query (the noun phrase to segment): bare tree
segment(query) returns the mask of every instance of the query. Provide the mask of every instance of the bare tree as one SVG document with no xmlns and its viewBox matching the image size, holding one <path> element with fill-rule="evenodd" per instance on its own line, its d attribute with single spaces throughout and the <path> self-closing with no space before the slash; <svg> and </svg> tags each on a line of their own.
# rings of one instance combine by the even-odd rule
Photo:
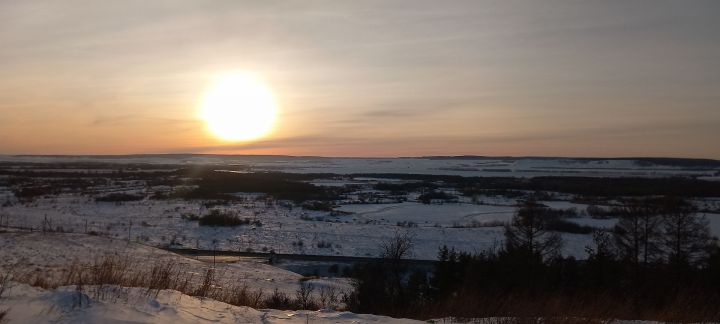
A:
<svg viewBox="0 0 720 324">
<path fill-rule="evenodd" d="M 526 202 L 515 214 L 510 224 L 505 226 L 506 251 L 511 252 L 517 252 L 526 253 L 530 256 L 537 256 L 542 260 L 559 255 L 563 243 L 561 237 L 558 233 L 547 230 L 547 219 L 545 219 L 544 207 L 532 200 Z"/>
<path fill-rule="evenodd" d="M 308 310 L 317 308 L 316 302 L 313 297 L 313 292 L 315 288 L 312 284 L 301 282 L 299 288 L 296 292 L 296 301 L 299 307 L 304 310 Z"/>
<path fill-rule="evenodd" d="M 708 251 L 707 247 L 711 244 L 711 237 L 709 229 L 709 224 L 706 218 L 688 210 L 680 210 L 664 215 L 664 246 L 668 255 L 668 260 L 671 264 L 678 265 L 688 265 L 696 263 L 706 256 Z"/>
<path fill-rule="evenodd" d="M 414 237 L 408 231 L 396 231 L 393 237 L 386 241 L 381 246 L 381 257 L 386 260 L 388 285 L 385 287 L 391 297 L 392 304 L 402 303 L 405 299 L 404 295 L 405 291 L 403 284 L 404 275 L 407 270 L 407 264 L 401 260 L 411 256 L 414 243 Z"/>
<path fill-rule="evenodd" d="M 326 309 L 335 310 L 337 307 L 339 300 L 339 293 L 336 287 L 330 286 L 324 286 L 320 288 L 319 295 L 319 300 L 322 307 Z"/>
<path fill-rule="evenodd" d="M 605 261 L 614 260 L 616 255 L 615 252 L 615 247 L 612 241 L 610 234 L 605 230 L 598 230 L 593 232 L 593 245 L 584 247 L 588 255 L 588 259 L 591 260 L 603 262 Z"/>
<path fill-rule="evenodd" d="M 619 251 L 620 257 L 631 262 L 636 265 L 641 263 L 646 265 L 651 262 L 659 260 L 662 256 L 662 252 L 660 248 L 661 236 L 660 226 L 662 219 L 655 210 L 646 207 L 634 206 L 624 209 L 619 221 L 614 228 L 613 232 L 616 244 Z"/>
<path fill-rule="evenodd" d="M 386 259 L 395 260 L 400 260 L 411 256 L 412 250 L 414 246 L 413 237 L 410 233 L 406 232 L 397 231 L 392 238 L 382 243 L 381 248 L 381 257 Z"/>
</svg>

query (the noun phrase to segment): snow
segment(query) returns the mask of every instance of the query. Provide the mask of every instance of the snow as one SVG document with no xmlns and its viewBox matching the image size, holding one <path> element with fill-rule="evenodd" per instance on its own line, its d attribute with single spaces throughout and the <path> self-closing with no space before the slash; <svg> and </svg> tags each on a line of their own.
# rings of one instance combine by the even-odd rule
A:
<svg viewBox="0 0 720 324">
<path fill-rule="evenodd" d="M 115 286 L 92 287 L 84 287 L 82 291 L 77 291 L 75 286 L 60 287 L 54 290 L 46 290 L 11 282 L 0 300 L 0 308 L 8 310 L 5 320 L 9 323 L 52 323 L 56 324 L 69 323 L 105 323 L 109 324 L 142 323 L 170 324 L 193 323 L 344 323 L 389 323 L 406 324 L 423 322 L 405 319 L 397 319 L 381 316 L 356 314 L 348 312 L 318 311 L 257 310 L 252 308 L 235 306 L 210 299 L 191 297 L 176 291 L 168 290 L 159 291 L 156 296 L 143 288 L 123 288 Z"/>
<path fill-rule="evenodd" d="M 333 177 L 307 181 L 313 185 L 331 187 L 356 186 L 356 190 L 340 203 L 336 213 L 304 210 L 287 202 L 264 201 L 263 194 L 237 193 L 242 200 L 214 207 L 260 221 L 263 226 L 207 227 L 181 217 L 185 214 L 202 215 L 210 210 L 199 200 L 145 200 L 119 203 L 97 202 L 87 194 L 66 192 L 27 203 L 20 203 L 8 189 L 0 186 L 0 199 L 13 203 L 0 207 L 0 221 L 5 225 L 38 229 L 44 226 L 72 233 L 0 232 L 0 272 L 14 271 L 19 278 L 41 277 L 50 282 L 61 283 L 72 264 L 93 264 L 110 253 L 130 260 L 137 271 L 144 270 L 159 262 L 173 262 L 185 273 L 203 274 L 211 265 L 211 258 L 191 259 L 156 248 L 162 246 L 240 251 L 253 251 L 344 256 L 378 256 L 380 244 L 398 232 L 406 232 L 413 237 L 414 247 L 411 258 L 435 261 L 439 247 L 444 245 L 464 252 L 475 252 L 500 247 L 504 239 L 502 224 L 510 221 L 517 208 L 515 199 L 499 196 L 459 197 L 459 203 L 426 204 L 416 203 L 417 193 L 408 194 L 406 203 L 372 188 L 375 183 L 400 183 L 418 181 L 372 177 Z M 517 177 L 552 176 L 645 177 L 690 176 L 717 181 L 718 170 L 660 166 L 642 166 L 631 160 L 581 160 L 548 158 L 479 158 L 465 159 L 431 158 L 333 158 L 258 156 L 169 155 L 165 156 L 96 157 L 0 156 L 0 161 L 23 162 L 105 162 L 185 165 L 190 164 L 218 165 L 218 169 L 239 165 L 245 172 L 274 171 L 305 173 L 404 173 L 472 176 L 506 176 Z M 176 291 L 162 291 L 157 295 L 148 295 L 146 289 L 111 287 L 108 294 L 99 294 L 97 288 L 88 287 L 80 294 L 71 287 L 45 290 L 14 283 L 0 302 L 0 311 L 10 308 L 7 318 L 11 323 L 164 323 L 177 322 L 252 323 L 256 322 L 277 323 L 410 323 L 414 321 L 330 311 L 299 311 L 257 310 L 184 295 Z M 347 278 L 304 278 L 300 274 L 264 264 L 259 259 L 224 257 L 217 259 L 217 285 L 221 288 L 240 283 L 251 289 L 275 290 L 294 295 L 302 280 L 318 287 L 332 287 L 342 291 L 352 289 Z M 583 213 L 588 205 L 571 202 L 572 196 L 554 193 L 553 200 L 540 202 L 555 209 L 577 208 L 580 216 L 567 221 L 599 228 L 613 228 L 618 219 L 592 219 Z M 591 235 L 561 233 L 564 241 L 563 255 L 582 259 L 586 257 L 585 246 L 591 245 Z M 92 188 L 103 193 L 127 192 L 145 195 L 164 187 L 149 188 L 143 181 L 116 181 L 111 185 Z M 720 198 L 697 198 L 692 202 L 707 214 L 712 234 L 720 235 Z M 335 265 L 346 266 L 343 262 L 309 262 L 297 260 L 285 263 L 286 268 L 309 273 Z M 351 198 L 362 194 L 373 197 L 362 200 L 389 203 L 355 204 Z M 88 171 L 84 169 L 54 169 L 44 166 L 33 171 Z M 92 169 L 93 173 L 116 172 L 112 169 Z M 101 236 L 81 234 L 98 232 Z M 78 300 L 90 301 L 79 306 Z"/>
<path fill-rule="evenodd" d="M 208 212 L 202 201 L 162 200 L 148 200 L 118 203 L 96 202 L 86 196 L 62 194 L 49 198 L 39 198 L 31 203 L 0 208 L 3 224 L 40 229 L 46 218 L 53 228 L 62 227 L 63 231 L 77 233 L 96 232 L 124 241 L 130 236 L 130 241 L 155 246 L 166 246 L 237 251 L 275 252 L 279 253 L 354 256 L 379 256 L 381 243 L 399 231 L 406 231 L 414 236 L 415 242 L 413 258 L 435 261 L 439 247 L 445 245 L 465 252 L 478 252 L 499 246 L 503 242 L 502 224 L 510 221 L 516 210 L 515 201 L 510 199 L 500 199 L 493 204 L 475 204 L 468 202 L 436 204 L 423 204 L 415 202 L 380 204 L 343 204 L 336 209 L 351 214 L 334 216 L 327 212 L 311 211 L 258 201 L 251 195 L 243 195 L 247 200 L 216 208 L 236 212 L 242 217 L 257 219 L 263 226 L 217 227 L 199 226 L 197 222 L 183 219 L 182 214 L 201 215 Z M 567 221 L 599 228 L 612 228 L 618 219 L 594 219 L 582 214 L 587 205 L 563 201 L 542 201 L 552 208 L 577 208 L 581 216 Z M 591 242 L 587 239 L 575 239 L 565 244 L 563 255 L 585 258 L 585 242 Z M 720 215 L 707 213 L 713 235 L 720 235 Z M 706 200 L 697 203 L 717 208 L 717 200 Z M 582 244 L 576 247 L 574 241 Z"/>
<path fill-rule="evenodd" d="M 353 217 L 365 220 L 380 221 L 389 223 L 404 222 L 413 222 L 417 223 L 421 226 L 425 226 L 437 224 L 445 224 L 449 225 L 458 224 L 466 224 L 474 220 L 479 222 L 496 221 L 508 222 L 512 217 L 516 208 L 513 206 L 501 206 L 479 205 L 452 203 L 442 204 L 425 204 L 410 202 L 397 204 L 353 204 L 341 206 L 338 210 L 354 213 Z"/>
<path fill-rule="evenodd" d="M 174 263 L 185 273 L 203 274 L 212 264 L 185 257 L 153 247 L 111 238 L 79 234 L 62 234 L 58 233 L 46 234 L 36 233 L 0 233 L 0 261 L 0 272 L 12 271 L 19 276 L 32 277 L 38 274 L 50 282 L 62 281 L 72 264 L 93 264 L 109 254 L 127 258 L 135 270 L 146 269 L 156 264 Z M 299 288 L 300 280 L 304 277 L 299 274 L 254 261 L 215 264 L 217 281 L 221 287 L 242 284 L 246 285 L 251 289 L 261 289 L 268 293 L 275 289 L 292 295 Z M 344 291 L 351 290 L 349 280 L 338 278 L 316 279 L 314 284 L 332 286 Z M 200 275 L 193 277 L 198 281 L 202 279 Z"/>
<path fill-rule="evenodd" d="M 198 226 L 197 222 L 180 218 L 185 213 L 201 215 L 208 211 L 201 201 L 163 200 L 148 200 L 119 203 L 99 203 L 85 197 L 67 194 L 49 198 L 40 198 L 29 204 L 21 204 L 0 208 L 3 221 L 11 226 L 32 226 L 38 231 L 46 218 L 55 227 L 77 233 L 96 232 L 124 241 L 130 236 L 131 241 L 156 246 L 165 246 L 173 243 L 172 247 L 265 252 L 272 250 L 278 253 L 353 256 L 379 256 L 381 243 L 399 231 L 406 231 L 414 237 L 413 259 L 435 260 L 439 247 L 445 245 L 465 252 L 477 252 L 498 247 L 503 240 L 502 224 L 510 221 L 516 210 L 512 200 L 505 199 L 498 205 L 464 203 L 424 204 L 413 202 L 382 204 L 345 204 L 336 209 L 351 214 L 334 216 L 327 212 L 309 211 L 298 208 L 289 209 L 279 204 L 268 204 L 252 199 L 217 208 L 237 212 L 240 216 L 259 220 L 263 226 L 218 227 Z M 577 208 L 581 215 L 567 221 L 600 228 L 612 228 L 618 219 L 594 219 L 582 214 L 587 205 L 561 201 L 543 201 L 542 203 L 554 208 Z M 590 242 L 590 234 L 586 239 L 567 236 L 571 241 L 566 242 L 563 255 L 586 258 L 584 247 Z M 712 234 L 720 235 L 720 216 L 708 213 Z"/>
<path fill-rule="evenodd" d="M 712 235 L 720 237 L 720 214 L 718 214 L 714 213 L 714 214 L 707 213 L 702 215 L 708 220 L 710 229 L 710 232 Z"/>
<path fill-rule="evenodd" d="M 324 310 L 311 311 L 305 310 L 293 311 L 266 309 L 259 310 L 247 307 L 229 305 L 215 300 L 188 296 L 174 290 L 163 290 L 156 293 L 149 293 L 145 288 L 126 288 L 114 286 L 84 287 L 80 292 L 73 285 L 52 290 L 46 290 L 11 281 L 0 300 L 0 310 L 8 310 L 3 323 L 34 323 L 41 324 L 88 323 L 120 324 L 137 323 L 172 324 L 195 323 L 267 323 L 271 324 L 340 323 L 414 324 L 425 323 L 451 324 L 458 323 L 495 323 L 509 321 L 514 318 L 478 318 L 470 320 L 458 320 L 447 318 L 424 321 L 392 318 L 383 316 Z M 654 324 L 660 322 L 625 320 L 603 320 L 604 324 Z"/>
<path fill-rule="evenodd" d="M 582 225 L 590 226 L 600 228 L 610 229 L 614 227 L 620 219 L 614 218 L 603 219 L 585 218 L 571 218 L 566 220 L 572 222 Z"/>
<path fill-rule="evenodd" d="M 358 256 L 378 256 L 380 244 L 399 230 L 410 230 L 416 239 L 415 258 L 432 260 L 436 259 L 438 248 L 444 245 L 471 252 L 490 248 L 502 239 L 502 232 L 497 228 L 451 228 L 469 225 L 473 222 L 508 221 L 514 212 L 514 207 L 464 204 L 425 205 L 413 202 L 398 204 L 361 204 L 343 205 L 340 210 L 355 213 L 350 215 L 332 216 L 325 212 L 306 211 L 299 208 L 288 209 L 277 205 L 267 205 L 252 200 L 222 208 L 240 213 L 241 217 L 258 219 L 263 225 L 259 227 L 244 226 L 235 228 L 198 226 L 197 222 L 180 219 L 183 213 L 202 214 L 208 212 L 201 202 L 147 200 L 120 204 L 95 202 L 86 198 L 69 195 L 61 195 L 50 199 L 41 198 L 28 205 L 17 204 L 0 209 L 0 214 L 4 214 L 10 226 L 31 226 L 38 230 L 46 218 L 54 227 L 60 226 L 66 231 L 83 232 L 94 231 L 124 240 L 130 235 L 131 241 L 158 246 L 175 243 L 177 247 L 228 250 L 274 251 L 278 253 L 312 254 Z M 398 222 L 417 222 L 418 228 L 403 228 L 398 226 Z M 319 242 L 329 242 L 333 246 L 324 248 L 318 247 Z M 292 244 L 303 241 L 302 246 Z"/>
<path fill-rule="evenodd" d="M 438 248 L 444 245 L 468 252 L 476 252 L 495 247 L 502 243 L 503 237 L 500 226 L 510 220 L 516 209 L 515 199 L 499 196 L 459 197 L 459 202 L 427 205 L 414 202 L 418 193 L 408 193 L 406 201 L 371 188 L 377 183 L 411 182 L 416 180 L 388 179 L 369 176 L 361 177 L 335 176 L 307 181 L 315 185 L 331 187 L 357 185 L 336 210 L 350 214 L 304 210 L 287 202 L 269 203 L 261 199 L 262 194 L 238 193 L 244 200 L 216 208 L 259 221 L 263 226 L 217 227 L 199 226 L 197 222 L 184 219 L 183 215 L 201 216 L 209 211 L 202 200 L 146 200 L 120 203 L 97 202 L 87 194 L 65 192 L 55 196 L 37 199 L 30 203 L 19 203 L 10 191 L 0 187 L 0 198 L 15 202 L 0 208 L 0 220 L 9 226 L 39 229 L 45 224 L 62 231 L 80 233 L 93 232 L 112 237 L 155 246 L 245 251 L 344 256 L 379 256 L 379 245 L 399 231 L 408 231 L 415 239 L 413 258 L 435 260 Z M 187 164 L 217 165 L 219 169 L 239 166 L 245 172 L 267 171 L 339 173 L 404 173 L 526 177 L 548 175 L 629 176 L 656 176 L 679 175 L 707 176 L 718 170 L 650 165 L 641 165 L 632 160 L 584 160 L 553 158 L 336 158 L 265 156 L 166 155 L 140 155 L 136 156 L 0 156 L 0 161 L 21 162 L 97 162 L 171 164 L 180 167 Z M 576 208 L 581 215 L 568 221 L 600 228 L 612 228 L 617 219 L 593 219 L 582 214 L 588 205 L 571 202 L 572 196 L 554 193 L 555 201 L 542 201 L 551 208 Z M 149 195 L 156 191 L 168 190 L 168 187 L 148 187 L 142 180 L 98 186 L 92 189 L 102 192 L 128 192 Z M 586 239 L 571 237 L 572 242 L 566 242 L 563 255 L 585 258 L 584 245 L 574 247 L 574 242 L 586 242 Z M 710 199 L 698 199 L 697 205 L 707 211 L 719 210 L 720 201 Z M 707 214 L 714 235 L 720 234 L 718 214 Z M 386 202 L 373 204 L 353 204 L 360 195 L 369 193 L 361 202 Z M 38 170 L 56 170 L 42 164 Z M 441 190 L 452 193 L 447 187 Z M 83 170 L 75 168 L 58 170 Z"/>
</svg>

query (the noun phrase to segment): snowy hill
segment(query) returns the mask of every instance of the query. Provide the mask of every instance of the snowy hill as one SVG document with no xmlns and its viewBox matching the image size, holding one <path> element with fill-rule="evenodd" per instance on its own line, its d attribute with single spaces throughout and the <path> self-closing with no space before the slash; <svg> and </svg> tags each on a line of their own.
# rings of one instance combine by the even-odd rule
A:
<svg viewBox="0 0 720 324">
<path fill-rule="evenodd" d="M 321 311 L 303 311 L 257 310 L 252 308 L 234 306 L 213 300 L 188 296 L 176 291 L 166 290 L 160 291 L 157 296 L 149 295 L 145 288 L 122 288 L 114 286 L 102 287 L 87 287 L 85 291 L 78 292 L 74 287 L 61 287 L 55 290 L 45 290 L 22 284 L 12 283 L 5 291 L 0 302 L 0 311 L 7 310 L 4 320 L 8 323 L 104 323 L 108 324 L 121 323 L 154 323 L 158 324 L 205 323 L 373 323 L 424 323 L 419 321 L 391 318 L 382 316 L 354 314 L 347 312 Z"/>
</svg>

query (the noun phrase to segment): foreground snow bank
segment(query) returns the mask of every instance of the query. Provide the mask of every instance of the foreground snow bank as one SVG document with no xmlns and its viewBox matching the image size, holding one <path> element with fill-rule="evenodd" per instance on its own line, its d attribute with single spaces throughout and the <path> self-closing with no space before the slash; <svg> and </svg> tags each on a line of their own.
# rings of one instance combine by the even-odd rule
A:
<svg viewBox="0 0 720 324">
<path fill-rule="evenodd" d="M 87 287 L 82 291 L 77 291 L 75 287 L 61 287 L 55 290 L 46 290 L 19 283 L 10 283 L 0 299 L 0 312 L 7 310 L 4 320 L 8 323 L 168 323 L 176 324 L 185 323 L 365 323 L 423 323 L 418 321 L 391 318 L 382 316 L 354 314 L 350 312 L 258 310 L 246 307 L 234 306 L 213 300 L 191 297 L 175 291 L 165 290 L 157 292 L 141 288 L 122 288 L 114 286 L 102 287 Z"/>
<path fill-rule="evenodd" d="M 515 322 L 515 318 L 481 318 L 460 322 L 447 318 L 424 322 L 406 319 L 398 319 L 382 316 L 329 311 L 303 311 L 257 310 L 252 308 L 235 306 L 209 299 L 192 297 L 173 290 L 152 291 L 142 288 L 124 288 L 115 286 L 95 287 L 85 287 L 82 291 L 78 291 L 75 286 L 63 287 L 53 290 L 46 290 L 10 281 L 0 299 L 0 313 L 7 311 L 1 323 L 51 323 L 55 324 L 70 323 L 106 323 L 110 324 L 141 323 L 175 324 L 188 323 L 384 323 L 404 324 L 417 323 L 434 323 L 441 324 L 464 323 L 494 324 Z M 660 322 L 606 320 L 599 323 L 612 324 L 654 324 Z M 539 318 L 537 323 L 552 323 L 552 320 L 544 321 Z"/>
<path fill-rule="evenodd" d="M 19 281 L 32 283 L 34 277 L 39 277 L 48 283 L 64 283 L 69 269 L 76 265 L 90 265 L 98 262 L 109 256 L 116 256 L 126 260 L 132 265 L 131 272 L 148 273 L 154 264 L 173 264 L 182 273 L 204 274 L 212 264 L 188 258 L 153 247 L 106 237 L 81 234 L 25 232 L 16 233 L 0 233 L 0 274 L 10 272 L 24 279 Z M 299 287 L 302 275 L 262 263 L 247 261 L 248 262 L 221 263 L 214 266 L 216 270 L 216 285 L 227 287 L 237 284 L 245 284 L 249 289 L 261 289 L 267 294 L 276 289 L 292 296 Z M 349 291 L 351 287 L 348 280 L 337 278 L 322 278 L 309 281 L 317 288 L 324 287 L 333 287 L 341 291 Z M 192 277 L 196 286 L 202 279 L 202 275 Z"/>
</svg>

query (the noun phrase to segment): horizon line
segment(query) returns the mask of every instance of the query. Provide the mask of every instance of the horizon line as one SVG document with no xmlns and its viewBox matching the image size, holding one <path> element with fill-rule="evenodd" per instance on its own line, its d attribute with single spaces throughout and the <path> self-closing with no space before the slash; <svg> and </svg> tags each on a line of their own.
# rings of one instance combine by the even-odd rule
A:
<svg viewBox="0 0 720 324">
<path fill-rule="evenodd" d="M 697 160 L 720 161 L 720 159 L 704 157 L 678 157 L 656 156 L 613 156 L 609 157 L 587 156 L 565 156 L 521 155 L 517 156 L 507 155 L 477 155 L 471 154 L 449 155 L 430 155 L 408 156 L 335 156 L 313 155 L 264 154 L 231 154 L 209 153 L 142 153 L 120 154 L 4 154 L 0 153 L 0 156 L 9 157 L 89 157 L 93 158 L 114 157 L 138 157 L 161 156 L 221 156 L 230 157 L 234 156 L 255 157 L 277 157 L 300 158 L 323 158 L 346 159 L 440 159 L 444 158 L 461 159 L 500 159 L 504 158 L 517 159 L 570 159 L 593 160 L 631 160 L 654 159 L 683 160 Z"/>
</svg>

